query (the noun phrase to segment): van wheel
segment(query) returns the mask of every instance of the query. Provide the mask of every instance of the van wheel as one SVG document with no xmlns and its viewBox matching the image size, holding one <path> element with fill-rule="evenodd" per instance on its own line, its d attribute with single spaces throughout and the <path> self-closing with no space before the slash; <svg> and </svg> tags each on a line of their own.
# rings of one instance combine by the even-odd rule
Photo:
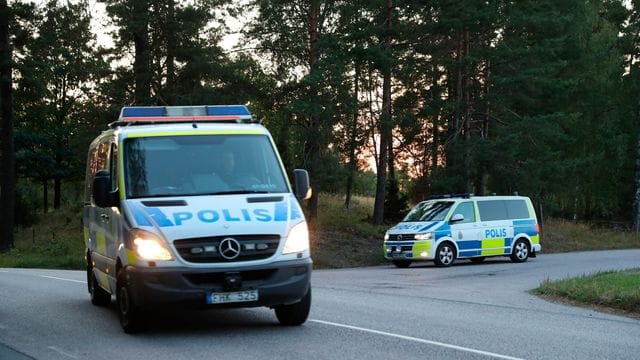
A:
<svg viewBox="0 0 640 360">
<path fill-rule="evenodd" d="M 392 262 L 396 267 L 401 268 L 408 268 L 411 264 L 412 262 L 408 260 L 392 260 Z"/>
<path fill-rule="evenodd" d="M 528 242 L 524 241 L 526 240 L 518 239 L 514 245 L 512 253 L 510 256 L 512 262 L 519 263 L 525 262 L 528 259 L 530 251 Z"/>
<path fill-rule="evenodd" d="M 93 305 L 100 306 L 105 306 L 109 304 L 111 300 L 111 294 L 106 291 L 101 287 L 99 286 L 91 267 L 89 265 L 87 268 L 87 282 L 89 290 L 91 301 Z"/>
<path fill-rule="evenodd" d="M 437 266 L 445 267 L 451 265 L 454 261 L 456 257 L 456 252 L 454 247 L 450 243 L 447 242 L 440 244 L 437 248 L 434 261 Z"/>
<path fill-rule="evenodd" d="M 474 263 L 480 263 L 484 262 L 485 258 L 486 257 L 473 257 L 468 259 L 470 260 L 470 261 Z"/>
<path fill-rule="evenodd" d="M 288 305 L 280 305 L 275 307 L 275 314 L 281 325 L 288 326 L 297 326 L 303 324 L 307 319 L 310 310 L 311 300 L 311 287 L 309 287 L 308 291 L 300 301 L 296 303 Z"/>
<path fill-rule="evenodd" d="M 124 274 L 124 270 L 120 270 L 117 282 L 117 292 L 116 297 L 120 322 L 121 326 L 125 333 L 130 334 L 141 332 L 144 328 L 144 319 L 142 310 L 137 306 L 135 304 L 132 297 L 130 288 L 126 281 Z"/>
</svg>

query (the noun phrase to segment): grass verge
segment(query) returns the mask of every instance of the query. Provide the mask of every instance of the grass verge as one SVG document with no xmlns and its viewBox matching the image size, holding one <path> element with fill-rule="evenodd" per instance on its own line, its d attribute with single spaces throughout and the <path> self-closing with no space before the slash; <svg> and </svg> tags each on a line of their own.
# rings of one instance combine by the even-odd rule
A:
<svg viewBox="0 0 640 360">
<path fill-rule="evenodd" d="M 554 281 L 545 280 L 537 289 L 532 290 L 532 293 L 553 300 L 588 306 L 596 306 L 600 310 L 605 309 L 635 317 L 640 318 L 640 268 L 618 271 L 605 271 L 577 277 Z"/>
</svg>

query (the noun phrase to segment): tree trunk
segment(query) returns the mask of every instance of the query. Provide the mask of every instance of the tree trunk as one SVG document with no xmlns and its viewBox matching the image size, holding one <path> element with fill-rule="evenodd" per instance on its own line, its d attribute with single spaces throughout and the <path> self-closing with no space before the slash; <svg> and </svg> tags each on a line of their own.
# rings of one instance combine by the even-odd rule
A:
<svg viewBox="0 0 640 360">
<path fill-rule="evenodd" d="M 9 12 L 7 0 L 0 0 L 0 102 L 1 106 L 0 113 L 2 120 L 1 126 L 2 130 L 0 137 L 1 144 L 0 155 L 0 173 L 1 177 L 0 188 L 0 252 L 8 252 L 14 243 L 13 229 L 14 223 L 15 191 L 16 186 L 15 169 L 13 121 L 12 76 L 12 52 L 9 40 Z"/>
<path fill-rule="evenodd" d="M 305 161 L 311 176 L 310 182 L 314 189 L 307 205 L 309 220 L 317 219 L 318 200 L 320 185 L 319 171 L 317 171 L 320 158 L 320 151 L 321 147 L 320 140 L 320 127 L 321 125 L 319 117 L 314 108 L 309 119 L 309 126 L 308 137 L 306 140 L 304 149 Z M 318 0 L 312 0 L 310 4 L 308 16 L 309 22 L 309 69 L 310 73 L 316 72 L 315 67 L 318 57 L 317 51 L 318 33 L 318 26 L 319 4 Z M 310 91 L 313 98 L 318 96 L 316 87 L 312 85 Z"/>
<path fill-rule="evenodd" d="M 358 123 L 358 97 L 360 69 L 358 64 L 356 62 L 355 66 L 354 89 L 354 100 L 355 108 L 353 116 L 353 121 L 350 128 L 348 144 L 349 148 L 349 153 L 347 178 L 345 200 L 345 208 L 350 208 L 350 205 L 352 194 L 354 178 L 357 167 L 356 162 L 357 135 Z"/>
<path fill-rule="evenodd" d="M 48 211 L 48 180 L 46 179 L 42 179 L 43 193 L 43 213 L 47 213 Z"/>
<path fill-rule="evenodd" d="M 150 89 L 151 85 L 150 72 L 149 39 L 148 18 L 149 8 L 147 0 L 133 0 L 133 13 L 137 15 L 133 21 L 131 26 L 133 34 L 135 52 L 134 56 L 134 72 L 135 84 L 134 101 L 136 105 L 150 105 Z"/>
<path fill-rule="evenodd" d="M 640 233 L 640 125 L 637 130 L 636 148 L 635 171 L 635 185 L 634 208 L 634 213 L 633 224 L 636 234 Z M 638 117 L 640 118 L 640 113 Z"/>
<path fill-rule="evenodd" d="M 62 180 L 59 176 L 55 176 L 57 177 L 54 177 L 54 201 L 53 208 L 57 210 L 58 209 L 60 209 L 61 203 L 61 184 Z"/>
<path fill-rule="evenodd" d="M 388 148 L 391 142 L 391 66 L 386 64 L 383 68 L 383 90 L 382 109 L 380 121 L 380 141 L 379 160 L 377 163 L 377 174 L 376 195 L 374 205 L 373 223 L 376 225 L 382 225 L 384 221 L 384 206 L 386 178 L 386 172 L 388 164 Z M 391 38 L 390 33 L 393 5 L 392 0 L 387 0 L 386 5 L 386 13 L 385 26 L 388 31 L 384 38 L 384 45 L 387 52 L 391 53 Z"/>
</svg>

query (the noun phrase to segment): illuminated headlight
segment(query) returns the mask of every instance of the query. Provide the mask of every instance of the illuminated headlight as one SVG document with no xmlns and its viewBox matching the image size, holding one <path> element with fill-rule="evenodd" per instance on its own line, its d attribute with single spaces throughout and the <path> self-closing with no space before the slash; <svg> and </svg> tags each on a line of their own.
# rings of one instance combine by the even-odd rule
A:
<svg viewBox="0 0 640 360">
<path fill-rule="evenodd" d="M 429 240 L 433 238 L 433 233 L 431 232 L 422 234 L 417 234 L 413 237 L 417 240 Z"/>
<path fill-rule="evenodd" d="M 173 259 L 171 254 L 167 248 L 164 241 L 163 241 L 153 234 L 142 230 L 133 230 L 132 234 L 134 249 L 138 257 L 147 260 L 171 260 Z"/>
<path fill-rule="evenodd" d="M 309 236 L 306 222 L 301 222 L 293 227 L 288 234 L 286 242 L 283 250 L 283 254 L 287 254 L 301 252 L 305 251 L 309 249 Z"/>
<path fill-rule="evenodd" d="M 388 230 L 386 233 L 385 231 L 384 240 L 385 241 L 387 241 L 389 239 L 389 235 Z"/>
</svg>

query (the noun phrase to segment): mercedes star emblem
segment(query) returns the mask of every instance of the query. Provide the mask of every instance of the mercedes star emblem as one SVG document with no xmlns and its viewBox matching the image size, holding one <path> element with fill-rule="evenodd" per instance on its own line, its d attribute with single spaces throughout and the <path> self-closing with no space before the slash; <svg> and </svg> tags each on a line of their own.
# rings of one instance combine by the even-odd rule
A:
<svg viewBox="0 0 640 360">
<path fill-rule="evenodd" d="M 232 260 L 239 256 L 240 252 L 240 248 L 241 248 L 239 243 L 236 239 L 232 238 L 226 238 L 221 241 L 219 248 L 219 252 L 221 256 L 228 260 Z"/>
<path fill-rule="evenodd" d="M 398 235 L 397 237 L 397 241 L 402 241 L 403 236 L 402 235 Z"/>
</svg>

